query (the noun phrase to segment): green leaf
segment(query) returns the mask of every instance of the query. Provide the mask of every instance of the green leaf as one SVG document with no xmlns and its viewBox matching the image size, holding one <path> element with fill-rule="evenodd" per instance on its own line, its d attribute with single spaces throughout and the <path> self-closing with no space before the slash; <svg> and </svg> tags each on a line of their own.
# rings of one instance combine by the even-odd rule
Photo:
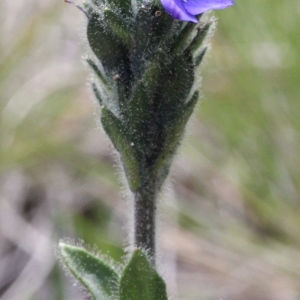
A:
<svg viewBox="0 0 300 300">
<path fill-rule="evenodd" d="M 174 31 L 180 26 L 178 21 L 173 18 L 167 13 L 165 11 L 163 7 L 160 3 L 153 3 L 152 6 L 152 11 L 153 17 L 151 27 L 153 32 L 152 36 L 153 40 L 152 39 L 151 44 L 155 44 L 155 43 L 159 44 L 160 47 L 163 47 L 163 44 L 169 44 L 170 39 L 172 39 L 171 43 L 173 43 Z M 174 24 L 176 23 L 177 25 Z"/>
<path fill-rule="evenodd" d="M 132 39 L 130 33 L 124 20 L 121 19 L 118 15 L 108 8 L 104 8 L 104 13 L 105 21 L 110 29 L 125 45 L 130 46 Z"/>
<path fill-rule="evenodd" d="M 206 36 L 209 31 L 209 29 L 212 23 L 209 22 L 205 24 L 204 27 L 201 28 L 201 27 L 196 30 L 198 30 L 197 34 L 194 39 L 189 48 L 190 51 L 193 52 L 197 51 L 202 45 L 203 41 L 204 40 Z"/>
<path fill-rule="evenodd" d="M 92 82 L 92 88 L 96 98 L 98 101 L 101 107 L 103 104 L 103 98 L 100 91 L 99 90 L 95 82 Z"/>
<path fill-rule="evenodd" d="M 178 36 L 175 43 L 174 51 L 177 55 L 181 55 L 184 51 L 191 43 L 196 34 L 196 28 L 198 25 L 197 23 L 189 22 L 188 22 L 182 30 Z"/>
<path fill-rule="evenodd" d="M 143 71 L 143 62 L 148 55 L 153 51 L 151 47 L 149 47 L 150 43 L 150 39 L 152 34 L 152 28 L 148 25 L 151 24 L 152 15 L 149 13 L 149 9 L 148 5 L 143 5 L 139 10 L 136 16 L 135 21 L 133 25 L 133 40 L 132 63 L 132 68 L 133 72 L 138 79 Z"/>
<path fill-rule="evenodd" d="M 161 6 L 153 2 L 141 6 L 137 14 L 133 29 L 132 68 L 133 72 L 137 78 L 140 78 L 144 71 L 144 70 L 148 68 L 149 62 L 155 62 L 160 63 L 161 56 L 159 52 L 164 53 L 167 58 L 170 59 L 169 53 L 169 43 L 173 43 L 173 39 L 175 28 L 172 28 L 172 25 L 175 21 L 163 10 Z"/>
<path fill-rule="evenodd" d="M 101 117 L 101 121 L 104 129 L 107 134 L 111 140 L 114 146 L 121 155 L 121 160 L 124 166 L 126 176 L 131 190 L 134 191 L 140 186 L 139 167 L 139 163 L 135 153 L 135 146 L 132 139 L 126 131 L 126 127 L 124 123 L 119 119 L 109 110 L 105 107 L 102 107 Z"/>
<path fill-rule="evenodd" d="M 204 57 L 206 52 L 207 52 L 208 47 L 204 47 L 200 49 L 194 56 L 194 61 L 195 67 L 199 66 L 202 61 Z"/>
<path fill-rule="evenodd" d="M 61 241 L 59 244 L 60 253 L 63 261 L 69 269 L 74 276 L 83 284 L 90 293 L 94 300 L 102 300 L 113 299 L 111 298 L 118 289 L 119 279 L 119 275 L 107 264 L 81 247 L 74 246 L 67 244 Z"/>
<path fill-rule="evenodd" d="M 125 268 L 121 276 L 120 283 L 120 300 L 167 300 L 167 295 L 165 282 L 151 265 L 146 256 L 140 249 L 136 249 L 133 254 L 129 262 Z"/>
<path fill-rule="evenodd" d="M 155 52 L 153 56 L 154 56 L 154 58 L 148 62 L 147 68 L 144 71 L 144 73 L 142 79 L 148 94 L 148 97 L 151 98 L 156 91 L 156 90 L 161 83 L 162 82 L 159 82 L 162 71 L 163 62 L 166 58 L 165 54 L 161 48 L 158 48 Z"/>
<path fill-rule="evenodd" d="M 139 81 L 133 89 L 132 95 L 130 100 L 127 105 L 126 109 L 126 116 L 128 125 L 132 128 L 133 133 L 137 134 L 146 130 L 145 126 L 146 122 L 149 118 L 147 118 L 150 114 L 151 102 L 147 95 L 145 87 L 142 81 Z M 136 137 L 139 138 L 141 137 Z"/>
<path fill-rule="evenodd" d="M 89 65 L 93 70 L 98 77 L 98 78 L 108 90 L 109 88 L 109 87 L 106 76 L 103 72 L 96 64 L 94 61 L 88 58 L 87 60 L 86 60 Z"/>
<path fill-rule="evenodd" d="M 87 28 L 87 36 L 90 46 L 94 53 L 101 62 L 106 72 L 108 70 L 112 74 L 116 74 L 123 73 L 126 68 L 127 62 L 127 51 L 125 46 L 121 40 L 110 30 L 105 22 L 100 18 L 98 14 L 93 13 L 90 18 Z"/>
<path fill-rule="evenodd" d="M 180 56 L 176 56 L 171 65 L 166 68 L 160 79 L 161 85 L 161 90 L 159 93 L 161 99 L 159 105 L 162 120 L 167 121 L 175 114 L 182 109 L 182 105 L 186 100 L 189 94 L 194 82 L 195 75 L 193 59 L 192 55 L 188 52 L 186 52 Z"/>
<path fill-rule="evenodd" d="M 165 165 L 168 165 L 170 160 L 174 154 L 179 143 L 181 137 L 183 133 L 185 127 L 194 109 L 199 97 L 199 93 L 195 92 L 192 97 L 188 103 L 184 104 L 180 110 L 178 110 L 177 114 L 173 116 L 172 120 L 170 120 L 166 130 L 167 134 L 165 142 L 165 146 L 162 152 L 158 158 L 155 164 L 155 170 L 158 171 L 164 168 Z M 162 171 L 166 174 L 166 169 Z"/>
</svg>

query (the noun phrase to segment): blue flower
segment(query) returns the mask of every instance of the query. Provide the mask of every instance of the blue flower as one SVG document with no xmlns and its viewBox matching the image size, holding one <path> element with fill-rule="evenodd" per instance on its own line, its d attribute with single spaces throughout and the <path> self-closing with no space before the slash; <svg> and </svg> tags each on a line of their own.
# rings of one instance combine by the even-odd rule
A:
<svg viewBox="0 0 300 300">
<path fill-rule="evenodd" d="M 165 9 L 173 18 L 185 21 L 191 21 L 197 23 L 198 21 L 196 16 L 206 11 L 211 10 L 223 9 L 234 4 L 233 0 L 161 0 L 162 4 Z"/>
</svg>

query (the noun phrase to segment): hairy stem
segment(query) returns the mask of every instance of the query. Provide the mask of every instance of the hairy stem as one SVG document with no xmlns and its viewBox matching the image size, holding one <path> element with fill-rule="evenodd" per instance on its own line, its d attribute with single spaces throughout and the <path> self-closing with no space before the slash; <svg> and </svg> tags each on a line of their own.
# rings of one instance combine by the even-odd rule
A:
<svg viewBox="0 0 300 300">
<path fill-rule="evenodd" d="M 157 192 L 155 184 L 155 180 L 150 180 L 146 182 L 148 183 L 142 185 L 139 190 L 134 193 L 134 247 L 138 248 L 146 249 L 153 265 L 155 265 L 155 240 L 156 206 L 156 200 Z"/>
</svg>

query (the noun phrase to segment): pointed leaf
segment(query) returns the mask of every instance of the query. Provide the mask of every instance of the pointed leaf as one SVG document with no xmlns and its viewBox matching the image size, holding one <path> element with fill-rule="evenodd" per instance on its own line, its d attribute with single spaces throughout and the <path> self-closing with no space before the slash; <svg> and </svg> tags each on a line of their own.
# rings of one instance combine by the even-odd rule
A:
<svg viewBox="0 0 300 300">
<path fill-rule="evenodd" d="M 209 22 L 205 24 L 204 27 L 197 28 L 198 31 L 196 36 L 195 37 L 190 47 L 189 48 L 191 52 L 194 52 L 198 50 L 201 46 L 206 36 L 209 31 L 211 24 L 210 22 Z"/>
<path fill-rule="evenodd" d="M 166 286 L 164 281 L 156 271 L 151 265 L 146 256 L 140 249 L 136 249 L 133 254 L 128 264 L 125 268 L 121 276 L 120 283 L 120 300 L 167 300 Z"/>
<path fill-rule="evenodd" d="M 148 97 L 145 87 L 142 81 L 139 81 L 133 90 L 131 98 L 127 105 L 127 109 L 126 113 L 127 121 L 132 130 L 134 134 L 142 133 L 146 130 L 145 125 L 151 114 L 150 107 L 151 109 L 151 101 Z M 138 139 L 141 137 L 137 137 Z"/>
<path fill-rule="evenodd" d="M 183 105 L 182 109 L 178 110 L 177 114 L 173 118 L 169 123 L 167 131 L 167 136 L 165 142 L 165 146 L 162 152 L 158 158 L 155 164 L 155 170 L 158 171 L 166 165 L 168 165 L 170 160 L 175 153 L 177 147 L 186 125 L 194 109 L 199 97 L 199 93 L 196 91 L 188 103 Z M 167 174 L 167 170 L 162 171 Z"/>
<path fill-rule="evenodd" d="M 103 72 L 96 64 L 93 60 L 89 59 L 86 60 L 89 65 L 93 70 L 98 77 L 98 78 L 103 84 L 104 85 L 105 85 L 107 89 L 110 89 L 108 84 L 106 76 Z"/>
<path fill-rule="evenodd" d="M 178 36 L 176 40 L 176 43 L 174 48 L 174 52 L 178 55 L 182 54 L 187 47 L 189 46 L 196 34 L 196 28 L 198 24 L 197 23 L 189 22 L 188 22 L 182 30 Z"/>
<path fill-rule="evenodd" d="M 175 28 L 179 28 L 180 24 L 176 21 L 167 13 L 165 11 L 162 5 L 154 5 L 152 9 L 153 18 L 151 26 L 153 31 L 153 39 L 152 43 L 156 43 L 159 44 L 159 47 L 163 47 L 164 42 L 165 43 L 172 38 L 172 42 L 173 42 L 174 32 Z M 175 23 L 179 26 L 172 27 Z"/>
<path fill-rule="evenodd" d="M 145 71 L 142 79 L 144 84 L 147 91 L 148 97 L 151 98 L 153 94 L 155 94 L 157 88 L 160 84 L 159 80 L 160 78 L 162 66 L 161 62 L 162 62 L 164 56 L 162 51 L 157 51 L 156 54 L 156 59 L 148 63 L 147 69 Z"/>
<path fill-rule="evenodd" d="M 195 54 L 194 59 L 195 67 L 199 66 L 203 59 L 208 48 L 209 47 L 204 47 L 202 48 Z"/>
<path fill-rule="evenodd" d="M 94 53 L 101 62 L 105 70 L 118 75 L 121 76 L 121 73 L 125 73 L 127 63 L 126 56 L 127 52 L 125 46 L 119 38 L 107 27 L 106 23 L 102 20 L 98 14 L 93 13 L 90 18 L 87 28 L 87 36 L 90 46 Z"/>
<path fill-rule="evenodd" d="M 133 33 L 133 37 L 134 37 L 133 41 L 134 45 L 133 44 L 132 59 L 132 68 L 133 72 L 137 78 L 140 77 L 140 73 L 142 72 L 143 68 L 143 62 L 147 57 L 152 50 L 150 43 L 150 39 L 152 35 L 151 26 L 150 27 L 152 17 L 150 11 L 149 5 L 143 5 L 139 10 L 136 16 L 136 19 L 134 24 Z"/>
<path fill-rule="evenodd" d="M 130 33 L 124 20 L 121 19 L 118 15 L 108 8 L 104 8 L 104 13 L 105 21 L 110 29 L 125 45 L 129 46 L 132 40 L 131 37 Z"/>
<path fill-rule="evenodd" d="M 104 300 L 111 299 L 115 292 L 118 288 L 118 283 L 119 277 L 117 273 L 107 264 L 101 260 L 97 257 L 93 255 L 83 248 L 70 245 L 60 242 L 59 245 L 60 253 L 63 261 L 72 273 L 86 288 L 90 293 L 95 300 Z"/>
<path fill-rule="evenodd" d="M 121 160 L 124 166 L 125 171 L 128 182 L 131 190 L 133 191 L 137 189 L 140 185 L 139 168 L 139 164 L 134 150 L 135 146 L 132 139 L 126 131 L 126 127 L 124 123 L 114 115 L 111 111 L 104 107 L 102 107 L 101 117 L 101 121 L 104 129 L 107 134 L 110 138 L 113 144 L 121 156 Z"/>
<path fill-rule="evenodd" d="M 92 82 L 92 88 L 96 98 L 98 101 L 101 107 L 103 104 L 103 96 L 102 96 L 100 91 L 97 86 L 95 82 Z"/>
<path fill-rule="evenodd" d="M 174 21 L 164 10 L 162 7 L 153 2 L 148 4 L 143 4 L 138 11 L 133 28 L 133 36 L 132 69 L 136 77 L 139 79 L 146 66 L 148 69 L 148 61 L 158 61 L 156 52 L 169 52 L 169 43 L 173 42 L 174 31 L 176 26 L 172 28 Z"/>
<path fill-rule="evenodd" d="M 160 99 L 159 106 L 161 114 L 161 119 L 167 121 L 175 114 L 182 109 L 182 105 L 186 100 L 186 99 L 189 94 L 194 82 L 195 77 L 194 72 L 194 68 L 193 57 L 189 52 L 185 52 L 183 55 L 177 56 L 169 67 L 165 70 L 163 75 L 161 79 L 162 85 L 161 90 L 159 94 Z"/>
</svg>

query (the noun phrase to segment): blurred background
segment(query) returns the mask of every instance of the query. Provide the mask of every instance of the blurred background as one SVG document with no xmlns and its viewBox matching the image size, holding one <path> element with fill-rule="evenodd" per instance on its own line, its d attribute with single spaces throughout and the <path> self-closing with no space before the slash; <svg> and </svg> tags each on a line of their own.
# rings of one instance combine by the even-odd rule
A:
<svg viewBox="0 0 300 300">
<path fill-rule="evenodd" d="M 212 48 L 202 67 L 203 98 L 191 121 L 173 168 L 167 187 L 160 200 L 159 235 L 161 272 L 168 282 L 172 299 L 193 300 L 300 300 L 300 37 L 300 0 L 236 0 L 235 6 L 214 13 L 218 20 L 218 26 L 212 41 Z M 71 6 L 52 0 L 35 0 L 19 1 L 1 0 L 0 5 L 0 253 L 0 300 L 78 300 L 89 298 L 65 272 L 58 263 L 55 247 L 60 239 L 67 238 L 77 243 L 81 241 L 121 262 L 124 253 L 121 247 L 126 246 L 127 207 L 117 165 L 108 140 L 99 125 L 98 109 L 89 87 L 90 72 L 83 62 L 83 56 L 87 51 L 84 36 L 84 15 Z"/>
</svg>

